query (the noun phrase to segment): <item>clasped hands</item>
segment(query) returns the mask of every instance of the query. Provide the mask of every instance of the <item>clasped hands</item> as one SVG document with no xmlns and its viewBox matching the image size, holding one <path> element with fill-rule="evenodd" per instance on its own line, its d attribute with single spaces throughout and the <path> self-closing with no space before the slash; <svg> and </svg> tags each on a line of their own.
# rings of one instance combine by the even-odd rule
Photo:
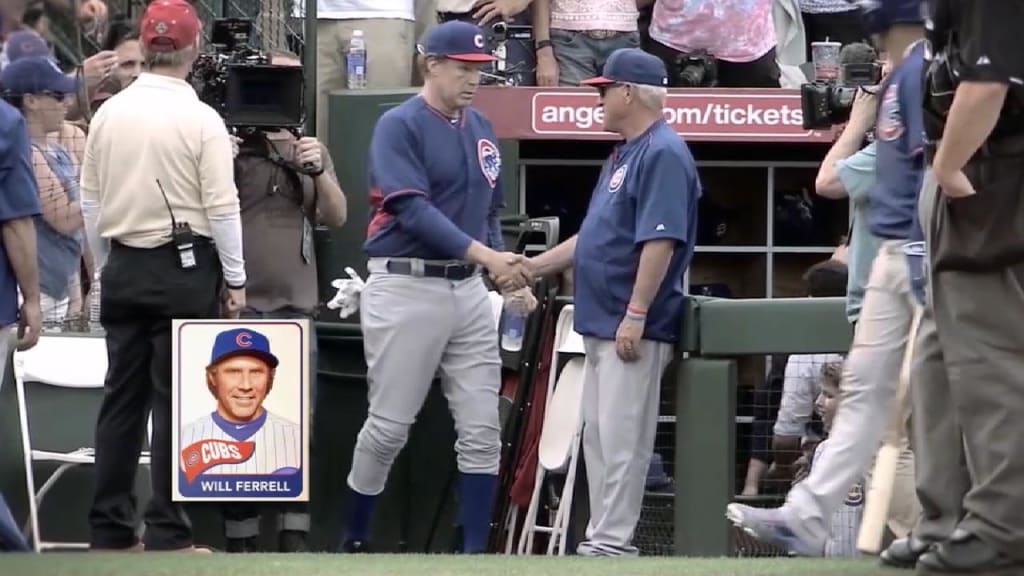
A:
<svg viewBox="0 0 1024 576">
<path fill-rule="evenodd" d="M 532 286 L 534 276 L 530 259 L 520 254 L 505 252 L 494 252 L 485 264 L 491 279 L 503 294 Z"/>
</svg>

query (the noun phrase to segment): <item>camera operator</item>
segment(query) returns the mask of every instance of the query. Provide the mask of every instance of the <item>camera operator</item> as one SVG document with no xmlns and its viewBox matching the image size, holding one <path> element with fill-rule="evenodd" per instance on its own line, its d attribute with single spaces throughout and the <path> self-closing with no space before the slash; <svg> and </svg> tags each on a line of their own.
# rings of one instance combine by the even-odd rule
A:
<svg viewBox="0 0 1024 576">
<path fill-rule="evenodd" d="M 235 179 L 240 199 L 247 281 L 247 304 L 241 318 L 314 318 L 318 301 L 318 279 L 312 227 L 319 225 L 342 227 L 347 217 L 346 199 L 339 185 L 327 149 L 314 137 L 297 138 L 286 129 L 269 131 L 257 130 L 242 139 L 235 139 Z M 228 552 L 254 552 L 260 525 L 259 507 L 253 503 L 227 503 L 223 509 Z M 282 508 L 278 523 L 278 548 L 281 553 L 305 551 L 310 522 L 307 504 L 295 503 Z M 297 55 L 280 52 L 270 54 L 270 64 L 276 66 L 302 66 Z M 316 334 L 310 334 L 311 356 L 311 395 L 315 412 L 316 400 Z"/>
<path fill-rule="evenodd" d="M 199 53 L 201 23 L 193 7 L 183 0 L 157 0 L 149 4 L 140 21 L 141 42 L 147 71 L 103 105 L 91 122 L 81 184 L 86 227 L 101 275 L 101 322 L 105 331 L 109 363 L 96 433 L 96 492 L 90 513 L 91 549 L 137 549 L 133 489 L 139 454 L 147 426 L 147 412 L 152 408 L 152 496 L 145 513 L 144 549 L 194 551 L 191 526 L 181 506 L 170 499 L 174 458 L 171 452 L 171 321 L 176 318 L 215 318 L 220 316 L 222 283 L 226 312 L 235 315 L 246 306 L 245 279 L 238 195 L 233 180 L 231 143 L 225 124 L 215 110 L 201 102 L 186 80 Z M 109 240 L 109 259 L 104 252 Z"/>
<path fill-rule="evenodd" d="M 1024 0 L 1001 0 L 996 2 L 932 0 L 928 34 L 930 61 L 925 77 L 926 153 L 939 188 L 929 231 L 931 299 L 948 373 L 955 414 L 963 433 L 972 486 L 963 499 L 963 514 L 953 535 L 921 556 L 917 564 L 935 572 L 1020 574 L 1024 569 L 1024 455 L 1017 442 L 1024 434 L 1024 335 L 1019 324 L 1024 315 L 1024 85 L 1024 55 L 1019 46 L 1020 23 L 1024 21 Z M 926 436 L 923 440 L 929 450 L 948 450 Z M 920 482 L 934 490 L 942 480 L 921 477 Z"/>
</svg>

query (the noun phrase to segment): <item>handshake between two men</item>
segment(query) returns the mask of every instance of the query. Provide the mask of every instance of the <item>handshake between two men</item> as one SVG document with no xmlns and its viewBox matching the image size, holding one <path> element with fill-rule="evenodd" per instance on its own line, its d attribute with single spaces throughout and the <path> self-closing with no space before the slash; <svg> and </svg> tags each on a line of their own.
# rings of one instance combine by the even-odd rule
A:
<svg viewBox="0 0 1024 576">
<path fill-rule="evenodd" d="M 507 305 L 512 304 L 528 313 L 535 309 L 537 301 L 532 292 L 532 287 L 535 276 L 531 260 L 524 255 L 508 252 L 502 252 L 492 251 L 482 264 L 487 268 L 490 277 L 505 299 Z"/>
</svg>

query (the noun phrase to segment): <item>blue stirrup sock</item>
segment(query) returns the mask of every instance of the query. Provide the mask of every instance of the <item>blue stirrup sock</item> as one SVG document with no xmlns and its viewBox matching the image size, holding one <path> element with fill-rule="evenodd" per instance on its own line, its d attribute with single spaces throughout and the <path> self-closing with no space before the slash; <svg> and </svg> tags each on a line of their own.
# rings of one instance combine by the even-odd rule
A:
<svg viewBox="0 0 1024 576">
<path fill-rule="evenodd" d="M 494 499 L 498 483 L 498 475 L 482 474 L 460 473 L 460 483 L 459 516 L 463 531 L 463 552 L 468 554 L 486 552 L 488 545 L 490 530 L 490 524 Z"/>
<path fill-rule="evenodd" d="M 371 521 L 377 500 L 377 496 L 366 495 L 349 488 L 349 501 L 348 518 L 346 524 L 345 541 L 357 541 L 364 542 L 368 540 Z"/>
</svg>

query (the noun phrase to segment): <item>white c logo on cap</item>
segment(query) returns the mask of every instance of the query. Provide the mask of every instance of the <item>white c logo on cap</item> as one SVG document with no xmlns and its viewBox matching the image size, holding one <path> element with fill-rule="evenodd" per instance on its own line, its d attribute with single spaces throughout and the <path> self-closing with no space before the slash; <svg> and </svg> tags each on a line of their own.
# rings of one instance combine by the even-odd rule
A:
<svg viewBox="0 0 1024 576">
<path fill-rule="evenodd" d="M 478 34 L 474 36 L 474 41 L 473 39 L 474 45 L 478 48 L 483 48 L 484 46 L 484 40 L 482 35 Z"/>
</svg>

